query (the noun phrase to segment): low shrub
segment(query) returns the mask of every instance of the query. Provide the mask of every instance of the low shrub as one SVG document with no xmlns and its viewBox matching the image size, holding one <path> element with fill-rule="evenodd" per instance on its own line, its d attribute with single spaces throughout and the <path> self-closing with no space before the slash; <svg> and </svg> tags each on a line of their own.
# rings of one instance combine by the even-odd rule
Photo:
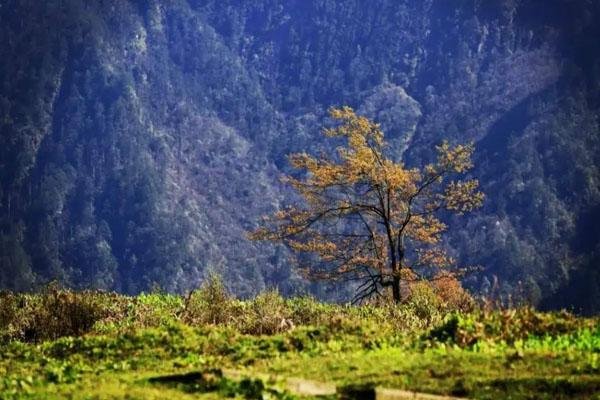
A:
<svg viewBox="0 0 600 400">
<path fill-rule="evenodd" d="M 430 323 L 440 318 L 442 308 L 443 304 L 441 298 L 437 295 L 432 287 L 428 282 L 423 281 L 412 284 L 410 289 L 410 294 L 405 303 L 408 309 L 412 310 L 418 318 Z"/>
<path fill-rule="evenodd" d="M 0 338 L 4 341 L 19 336 L 22 329 L 20 318 L 22 313 L 22 309 L 26 306 L 27 302 L 25 295 L 19 295 L 6 291 L 2 291 L 0 294 Z"/>
<path fill-rule="evenodd" d="M 452 274 L 445 272 L 440 273 L 432 280 L 431 285 L 433 291 L 440 300 L 442 307 L 444 311 L 454 311 L 469 312 L 475 309 L 475 301 L 471 295 L 464 289 L 460 281 Z"/>
<path fill-rule="evenodd" d="M 523 308 L 491 311 L 483 310 L 478 310 L 471 313 L 454 313 L 448 316 L 442 324 L 431 331 L 429 337 L 437 341 L 453 343 L 463 347 L 470 346 L 481 341 L 490 340 L 501 341 L 511 344 L 518 340 L 534 337 L 554 337 L 592 327 L 593 322 L 582 318 L 578 318 L 565 311 L 545 313 L 536 311 L 530 307 Z"/>
<path fill-rule="evenodd" d="M 380 346 L 381 337 L 395 338 L 399 336 L 418 338 L 425 334 L 430 340 L 451 343 L 466 347 L 479 342 L 494 341 L 511 344 L 518 340 L 567 334 L 584 329 L 595 329 L 591 320 L 576 317 L 566 312 L 540 313 L 531 308 L 500 310 L 477 309 L 467 312 L 472 306 L 451 279 L 439 287 L 426 282 L 413 283 L 403 303 L 382 302 L 357 306 L 322 303 L 310 297 L 285 299 L 275 290 L 265 291 L 252 300 L 237 300 L 231 297 L 218 277 L 212 276 L 198 289 L 185 298 L 162 293 L 142 294 L 134 297 L 96 291 L 73 292 L 51 285 L 39 294 L 0 292 L 0 340 L 4 342 L 16 340 L 28 342 L 37 342 L 67 336 L 81 336 L 89 333 L 109 335 L 134 332 L 138 329 L 184 326 L 212 331 L 215 326 L 238 334 L 275 335 L 302 327 L 318 329 L 337 335 L 357 335 L 365 337 L 370 346 Z"/>
<path fill-rule="evenodd" d="M 317 325 L 326 324 L 334 314 L 338 313 L 340 306 L 321 302 L 310 296 L 304 296 L 287 300 L 286 302 L 289 310 L 289 317 L 292 322 L 297 325 Z"/>
<path fill-rule="evenodd" d="M 109 315 L 106 299 L 96 293 L 89 291 L 77 292 L 60 289 L 56 284 L 50 284 L 41 295 L 13 294 L 3 294 L 0 298 L 0 309 L 2 313 L 0 324 L 4 340 L 18 340 L 34 342 L 54 339 L 65 336 L 79 336 L 91 331 L 95 323 Z"/>
<path fill-rule="evenodd" d="M 219 275 L 211 274 L 202 286 L 198 289 L 191 292 L 185 300 L 183 310 L 181 313 L 181 320 L 187 324 L 196 325 L 202 325 L 209 324 L 213 325 L 222 324 L 229 324 L 232 320 L 232 314 L 234 307 L 234 301 L 227 291 Z"/>
<path fill-rule="evenodd" d="M 289 330 L 294 328 L 294 324 L 290 318 L 290 311 L 286 303 L 277 290 L 268 290 L 261 293 L 252 300 L 248 302 L 248 306 L 243 309 L 243 313 L 238 313 L 237 318 L 241 331 L 245 333 L 258 335 L 269 334 L 269 335 Z"/>
</svg>

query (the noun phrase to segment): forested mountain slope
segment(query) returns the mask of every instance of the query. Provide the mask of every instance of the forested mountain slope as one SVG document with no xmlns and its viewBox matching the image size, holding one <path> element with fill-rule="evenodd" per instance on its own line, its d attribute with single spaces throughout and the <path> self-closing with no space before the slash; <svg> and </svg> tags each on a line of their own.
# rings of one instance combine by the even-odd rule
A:
<svg viewBox="0 0 600 400">
<path fill-rule="evenodd" d="M 431 159 L 433 146 L 443 140 L 476 142 L 475 171 L 488 198 L 482 211 L 450 222 L 452 231 L 448 245 L 463 264 L 481 264 L 485 269 L 465 282 L 477 291 L 511 293 L 547 307 L 570 306 L 590 312 L 600 307 L 600 229 L 600 137 L 599 133 L 600 89 L 600 3 L 592 1 L 335 1 L 329 0 L 185 1 L 7 1 L 0 3 L 0 263 L 0 287 L 25 290 L 55 277 L 75 287 L 97 287 L 135 293 L 158 285 L 170 291 L 184 291 L 196 285 L 210 269 L 222 273 L 236 294 L 247 295 L 276 284 L 285 294 L 308 288 L 290 269 L 285 248 L 247 241 L 244 233 L 288 196 L 277 177 L 287 168 L 285 154 L 299 150 L 318 151 L 329 147 L 319 134 L 329 106 L 347 104 L 382 123 L 397 158 L 416 165 Z"/>
</svg>

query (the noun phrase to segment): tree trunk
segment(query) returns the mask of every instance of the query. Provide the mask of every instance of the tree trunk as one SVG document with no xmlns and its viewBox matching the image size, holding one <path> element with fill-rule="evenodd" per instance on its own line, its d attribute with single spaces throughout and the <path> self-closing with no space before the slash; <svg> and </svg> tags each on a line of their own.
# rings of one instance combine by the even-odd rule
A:
<svg viewBox="0 0 600 400">
<path fill-rule="evenodd" d="M 389 223 L 386 220 L 385 224 L 388 241 L 390 258 L 390 268 L 392 277 L 392 281 L 390 283 L 389 281 L 385 282 L 385 287 L 391 284 L 392 288 L 392 292 L 394 303 L 400 303 L 400 291 L 399 268 L 399 264 L 397 260 L 396 246 Z"/>
<path fill-rule="evenodd" d="M 392 261 L 391 265 L 392 279 L 391 283 L 393 299 L 396 304 L 400 303 L 401 299 L 400 286 L 400 267 L 401 263 L 396 260 L 396 255 L 394 251 L 392 254 Z"/>
<path fill-rule="evenodd" d="M 400 279 L 399 277 L 395 272 L 393 277 L 392 284 L 392 288 L 393 298 L 394 302 L 398 304 L 401 300 L 400 285 Z"/>
<path fill-rule="evenodd" d="M 392 286 L 393 298 L 395 303 L 400 303 L 402 299 L 401 298 L 401 293 L 400 288 L 401 278 L 400 274 L 401 274 L 402 263 L 404 258 L 404 254 L 403 239 L 401 236 L 398 241 L 398 257 L 397 261 L 394 265 L 393 274 Z"/>
<path fill-rule="evenodd" d="M 401 301 L 400 286 L 400 270 L 399 265 L 401 265 L 396 259 L 396 254 L 392 246 L 391 257 L 391 266 L 390 264 L 392 275 L 392 280 L 391 282 L 393 299 L 395 303 L 399 303 Z"/>
</svg>

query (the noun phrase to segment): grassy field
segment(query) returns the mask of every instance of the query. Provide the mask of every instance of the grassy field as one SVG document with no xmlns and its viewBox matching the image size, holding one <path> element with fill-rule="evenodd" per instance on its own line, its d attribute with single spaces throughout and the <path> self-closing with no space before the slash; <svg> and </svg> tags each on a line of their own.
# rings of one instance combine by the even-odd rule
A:
<svg viewBox="0 0 600 400">
<path fill-rule="evenodd" d="M 449 312 L 441 305 L 423 298 L 398 306 L 348 306 L 323 304 L 309 298 L 283 299 L 275 292 L 267 292 L 252 300 L 242 301 L 229 298 L 216 284 L 185 298 L 163 294 L 153 294 L 130 297 L 107 293 L 77 293 L 50 288 L 37 295 L 0 294 L 0 399 L 38 398 L 59 399 L 213 399 L 221 398 L 290 399 L 299 397 L 286 388 L 286 378 L 304 378 L 335 385 L 339 393 L 327 398 L 353 398 L 352 389 L 378 386 L 480 399 L 600 399 L 600 320 L 579 318 L 565 312 L 540 313 L 528 308 L 490 311 L 476 308 L 467 312 Z"/>
</svg>

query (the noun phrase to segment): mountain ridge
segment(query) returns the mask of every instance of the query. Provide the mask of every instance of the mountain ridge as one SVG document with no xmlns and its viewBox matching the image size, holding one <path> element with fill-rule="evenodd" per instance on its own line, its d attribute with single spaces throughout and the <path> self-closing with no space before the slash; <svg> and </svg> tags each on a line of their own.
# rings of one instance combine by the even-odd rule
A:
<svg viewBox="0 0 600 400">
<path fill-rule="evenodd" d="M 586 221 L 600 202 L 598 123 L 600 100 L 600 48 L 593 38 L 599 29 L 592 23 L 600 14 L 595 2 L 551 1 L 542 5 L 516 1 L 466 1 L 451 5 L 442 1 L 398 2 L 379 0 L 376 6 L 354 1 L 174 1 L 169 3 L 130 1 L 88 3 L 78 0 L 44 2 L 9 1 L 0 9 L 1 77 L 0 223 L 2 236 L 1 288 L 27 289 L 54 278 L 76 287 L 98 287 L 133 293 L 158 285 L 168 291 L 184 292 L 197 285 L 209 271 L 220 272 L 232 291 L 246 297 L 272 285 L 289 294 L 310 291 L 320 296 L 339 300 L 345 297 L 344 288 L 309 285 L 290 268 L 287 249 L 246 241 L 245 232 L 255 227 L 261 217 L 293 197 L 277 180 L 281 172 L 289 172 L 285 156 L 296 151 L 323 152 L 332 146 L 319 137 L 329 106 L 347 104 L 382 123 L 397 157 L 417 166 L 431 158 L 433 146 L 445 138 L 455 142 L 476 141 L 476 172 L 488 197 L 484 210 L 460 220 L 452 220 L 448 246 L 463 264 L 481 264 L 486 270 L 464 281 L 473 290 L 485 293 L 496 275 L 502 296 L 521 294 L 525 300 L 548 307 L 570 307 L 589 312 L 597 310 L 598 302 L 584 303 L 576 295 L 579 280 L 588 294 L 600 286 L 598 270 L 599 239 Z M 576 245 L 591 233 L 584 251 Z"/>
</svg>

